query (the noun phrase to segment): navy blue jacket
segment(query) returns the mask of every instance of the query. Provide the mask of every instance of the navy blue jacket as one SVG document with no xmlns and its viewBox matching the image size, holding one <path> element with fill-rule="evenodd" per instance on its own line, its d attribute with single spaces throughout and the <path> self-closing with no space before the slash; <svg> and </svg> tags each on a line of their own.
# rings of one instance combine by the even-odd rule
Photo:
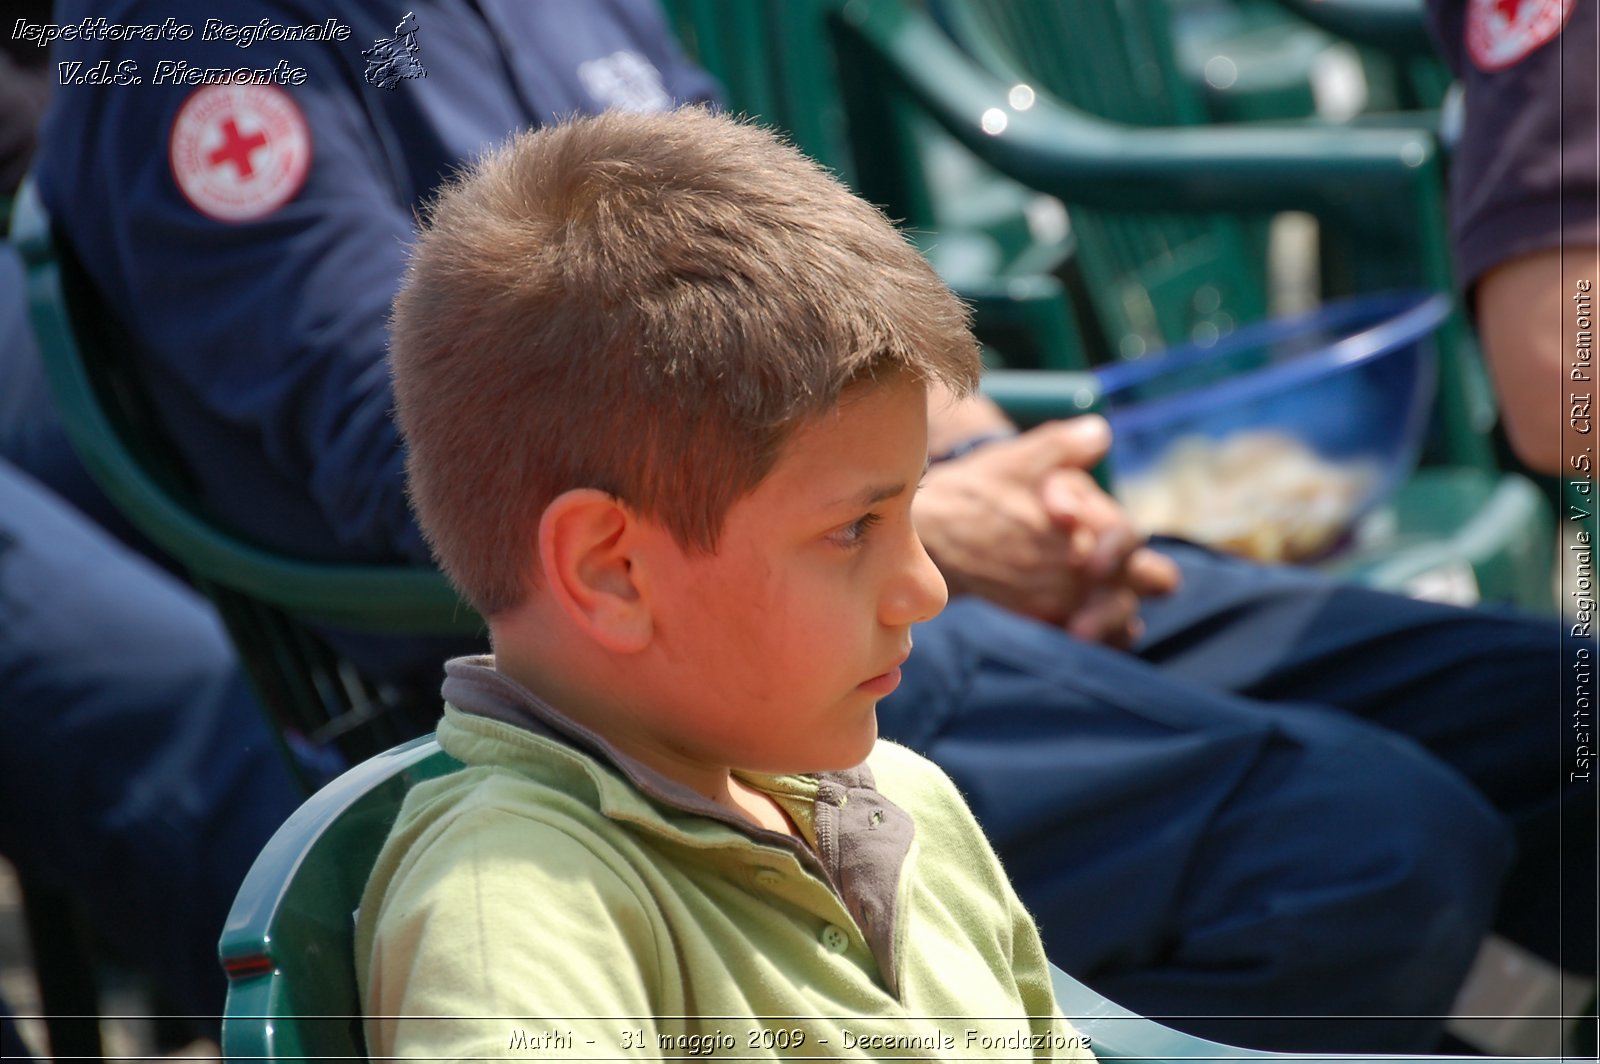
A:
<svg viewBox="0 0 1600 1064">
<path fill-rule="evenodd" d="M 580 3 L 515 0 L 244 0 L 228 3 L 103 1 L 58 3 L 60 25 L 98 16 L 112 26 L 174 22 L 195 30 L 187 41 L 57 41 L 53 57 L 63 77 L 47 119 L 36 176 L 46 205 L 134 339 L 147 384 L 171 434 L 218 516 L 263 542 L 307 557 L 426 560 L 427 552 L 403 500 L 402 465 L 385 362 L 386 323 L 417 209 L 451 171 L 512 131 L 615 105 L 645 107 L 713 97 L 714 84 L 680 55 L 653 0 L 584 0 Z M 179 184 L 182 109 L 203 87 L 177 82 L 173 62 L 193 67 L 272 70 L 279 87 L 254 90 L 258 98 L 286 92 L 309 140 L 309 162 L 292 197 L 260 217 L 219 220 Z M 415 60 L 426 74 L 385 89 L 369 82 L 363 49 L 390 38 L 407 11 L 415 12 Z M 351 31 L 344 41 L 203 39 L 208 18 L 240 26 L 301 27 L 333 20 Z M 210 140 L 197 157 L 238 173 L 251 159 L 248 126 L 241 122 L 242 155 Z M 125 84 L 71 84 L 101 63 Z"/>
</svg>

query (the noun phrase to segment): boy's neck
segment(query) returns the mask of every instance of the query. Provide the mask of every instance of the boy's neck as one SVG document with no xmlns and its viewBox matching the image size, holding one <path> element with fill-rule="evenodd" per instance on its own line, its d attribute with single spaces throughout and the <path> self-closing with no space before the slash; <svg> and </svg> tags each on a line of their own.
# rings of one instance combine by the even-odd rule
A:
<svg viewBox="0 0 1600 1064">
<path fill-rule="evenodd" d="M 799 836 L 797 826 L 774 798 L 736 777 L 731 766 L 707 764 L 684 757 L 676 750 L 627 725 L 631 717 L 629 699 L 611 700 L 597 697 L 571 683 L 566 677 L 567 670 L 551 670 L 534 657 L 496 648 L 495 668 L 577 723 L 594 732 L 620 753 L 766 830 Z"/>
<path fill-rule="evenodd" d="M 753 787 L 730 773 L 729 782 L 730 799 L 735 803 L 732 808 L 759 827 L 798 838 L 803 838 L 798 827 L 779 802 L 772 796 Z"/>
</svg>

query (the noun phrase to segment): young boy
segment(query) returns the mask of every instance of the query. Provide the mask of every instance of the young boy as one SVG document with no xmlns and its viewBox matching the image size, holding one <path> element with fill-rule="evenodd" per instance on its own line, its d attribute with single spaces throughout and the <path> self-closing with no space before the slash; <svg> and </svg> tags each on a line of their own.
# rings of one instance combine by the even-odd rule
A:
<svg viewBox="0 0 1600 1064">
<path fill-rule="evenodd" d="M 435 1060 L 532 1051 L 565 1059 L 716 1057 L 1089 1057 L 1088 1048 L 1057 1013 L 1040 939 L 960 796 L 936 767 L 876 737 L 875 702 L 896 687 L 914 626 L 943 608 L 946 588 L 911 526 L 910 503 L 926 465 L 929 391 L 971 392 L 980 366 L 963 308 L 882 216 L 797 152 L 755 127 L 691 109 L 667 115 L 607 114 L 522 135 L 442 193 L 419 240 L 394 314 L 392 363 L 413 503 L 442 567 L 489 622 L 494 657 L 449 662 L 439 743 L 467 767 L 413 789 L 368 885 L 357 926 L 357 963 L 371 1054 Z"/>
</svg>

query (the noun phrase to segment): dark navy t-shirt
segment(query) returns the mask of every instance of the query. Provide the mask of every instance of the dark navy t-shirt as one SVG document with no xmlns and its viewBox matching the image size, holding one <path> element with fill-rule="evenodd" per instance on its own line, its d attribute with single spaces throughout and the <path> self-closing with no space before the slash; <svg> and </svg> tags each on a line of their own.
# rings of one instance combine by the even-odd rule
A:
<svg viewBox="0 0 1600 1064">
<path fill-rule="evenodd" d="M 1451 212 L 1459 279 L 1467 290 L 1490 268 L 1519 256 L 1559 246 L 1595 242 L 1600 120 L 1596 110 L 1597 15 L 1600 0 L 1429 0 L 1430 12 L 1444 54 L 1464 86 L 1467 115 L 1452 164 Z"/>
</svg>

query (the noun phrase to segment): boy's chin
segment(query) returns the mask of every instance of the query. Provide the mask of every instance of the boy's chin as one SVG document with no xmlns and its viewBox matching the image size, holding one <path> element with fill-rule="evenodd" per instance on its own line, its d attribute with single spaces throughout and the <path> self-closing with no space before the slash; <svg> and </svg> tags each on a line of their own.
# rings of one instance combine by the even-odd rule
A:
<svg viewBox="0 0 1600 1064">
<path fill-rule="evenodd" d="M 835 750 L 831 751 L 825 766 L 817 768 L 812 772 L 837 772 L 855 768 L 865 761 L 875 746 L 878 736 L 875 706 L 870 715 L 870 720 L 861 730 L 860 734 L 847 737 L 840 736 L 841 741 Z"/>
<path fill-rule="evenodd" d="M 844 771 L 855 768 L 865 761 L 875 746 L 878 737 L 877 718 L 874 704 L 865 711 L 865 717 L 853 720 L 849 725 L 838 724 L 825 742 L 805 742 L 803 754 L 797 745 L 792 753 L 801 755 L 791 760 L 785 760 L 779 765 L 776 758 L 766 766 L 753 769 L 767 775 L 815 775 L 820 773 Z"/>
</svg>

